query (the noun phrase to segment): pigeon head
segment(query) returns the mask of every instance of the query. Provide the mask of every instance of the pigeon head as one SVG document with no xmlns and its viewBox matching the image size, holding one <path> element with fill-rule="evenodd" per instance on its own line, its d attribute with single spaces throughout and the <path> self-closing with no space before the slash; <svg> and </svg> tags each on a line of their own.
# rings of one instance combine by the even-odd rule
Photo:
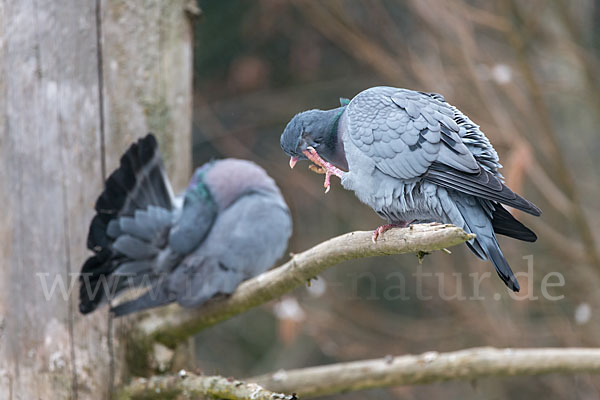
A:
<svg viewBox="0 0 600 400">
<path fill-rule="evenodd" d="M 322 117 L 323 110 L 310 110 L 298 114 L 288 123 L 281 137 L 280 143 L 282 148 L 288 155 L 302 159 L 306 159 L 304 152 L 308 147 L 312 147 L 318 149 L 324 141 L 330 127 Z"/>
<path fill-rule="evenodd" d="M 240 197 L 252 192 L 265 192 L 280 195 L 280 191 L 272 178 L 266 173 L 264 169 L 251 161 L 229 158 L 215 161 L 209 164 L 205 170 L 199 169 L 197 170 L 203 174 L 203 182 L 207 185 L 219 208 L 224 209 Z"/>
<path fill-rule="evenodd" d="M 291 157 L 290 164 L 292 168 L 298 160 L 304 160 L 308 158 L 306 155 L 310 147 L 314 149 L 326 160 L 334 162 L 339 153 L 338 128 L 338 122 L 345 107 L 341 107 L 331 110 L 320 110 L 316 109 L 303 112 L 296 115 L 287 125 L 280 139 L 280 145 L 284 152 Z"/>
</svg>

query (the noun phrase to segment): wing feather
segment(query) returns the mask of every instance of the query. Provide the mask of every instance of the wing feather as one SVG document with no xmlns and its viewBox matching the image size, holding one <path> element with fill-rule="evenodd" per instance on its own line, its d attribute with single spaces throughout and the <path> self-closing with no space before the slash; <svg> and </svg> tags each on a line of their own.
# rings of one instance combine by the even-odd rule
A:
<svg viewBox="0 0 600 400">
<path fill-rule="evenodd" d="M 392 177 L 405 180 L 420 178 L 444 187 L 485 199 L 502 203 L 534 215 L 540 215 L 541 211 L 534 204 L 514 193 L 504 184 L 498 170 L 500 166 L 497 154 L 486 137 L 472 121 L 457 109 L 446 102 L 441 95 L 424 93 L 389 87 L 375 87 L 359 93 L 347 107 L 349 138 L 358 149 L 374 160 L 376 169 Z"/>
<path fill-rule="evenodd" d="M 468 174 L 457 171 L 440 164 L 434 163 L 426 175 L 424 179 L 433 183 L 484 199 L 495 201 L 502 203 L 531 214 L 537 216 L 541 215 L 541 210 L 529 201 L 516 194 L 510 189 L 496 176 L 482 168 L 478 174 Z"/>
</svg>

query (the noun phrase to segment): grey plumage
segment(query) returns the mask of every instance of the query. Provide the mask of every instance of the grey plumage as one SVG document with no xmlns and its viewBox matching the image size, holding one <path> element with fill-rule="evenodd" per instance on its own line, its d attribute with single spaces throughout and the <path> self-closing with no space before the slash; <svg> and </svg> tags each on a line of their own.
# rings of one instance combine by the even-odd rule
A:
<svg viewBox="0 0 600 400">
<path fill-rule="evenodd" d="M 267 270 L 284 253 L 291 231 L 291 221 L 288 209 L 274 181 L 256 164 L 245 160 L 227 159 L 210 162 L 197 169 L 188 187 L 179 198 L 173 197 L 154 137 L 149 135 L 132 145 L 122 158 L 120 168 L 110 176 L 96 206 L 97 214 L 90 227 L 88 247 L 96 253 L 87 260 L 82 269 L 80 292 L 80 312 L 89 313 L 103 303 L 134 287 L 145 287 L 148 291 L 137 299 L 120 304 L 111 310 L 118 316 L 174 302 L 187 307 L 195 307 L 216 295 L 232 293 L 240 282 Z"/>
<path fill-rule="evenodd" d="M 297 115 L 288 125 L 281 138 L 282 148 L 292 157 L 304 158 L 307 147 L 312 146 L 321 157 L 340 168 L 344 167 L 328 155 L 343 153 L 348 171 L 342 175 L 341 182 L 344 188 L 354 191 L 358 198 L 390 223 L 398 224 L 435 221 L 454 224 L 478 236 L 467 244 L 478 257 L 493 261 L 499 275 L 512 290 L 519 291 L 519 285 L 501 251 L 495 235 L 497 233 L 528 241 L 535 241 L 535 234 L 519 222 L 503 208 L 504 204 L 537 216 L 542 213 L 535 205 L 511 191 L 503 182 L 497 153 L 477 125 L 456 108 L 447 103 L 441 95 L 388 87 L 374 87 L 360 93 L 336 113 L 334 124 L 332 111 L 311 110 Z M 329 127 L 318 132 L 311 131 L 314 126 Z M 333 136 L 336 140 L 326 139 Z"/>
</svg>

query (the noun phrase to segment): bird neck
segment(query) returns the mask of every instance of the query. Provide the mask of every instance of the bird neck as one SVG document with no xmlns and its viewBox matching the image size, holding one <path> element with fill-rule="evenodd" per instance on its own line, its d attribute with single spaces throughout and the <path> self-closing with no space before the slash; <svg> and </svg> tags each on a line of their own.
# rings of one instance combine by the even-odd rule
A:
<svg viewBox="0 0 600 400">
<path fill-rule="evenodd" d="M 322 111 L 321 118 L 321 129 L 320 127 L 321 134 L 320 134 L 327 149 L 330 152 L 334 151 L 338 141 L 338 132 L 340 119 L 344 112 L 346 106 L 342 106 L 334 109 Z"/>
<path fill-rule="evenodd" d="M 329 135 L 337 142 L 338 130 L 340 118 L 345 110 L 346 106 L 343 106 L 333 110 L 331 111 L 336 111 L 334 118 L 333 124 Z"/>
<path fill-rule="evenodd" d="M 340 130 L 340 123 L 345 111 L 346 106 L 342 106 L 331 110 L 325 111 L 327 117 L 329 121 L 327 129 L 329 129 L 325 136 L 323 145 L 320 149 L 319 154 L 326 160 L 332 163 L 339 168 L 343 169 L 347 169 L 347 163 L 339 130 Z"/>
<path fill-rule="evenodd" d="M 212 195 L 209 188 L 206 184 L 205 179 L 206 174 L 213 164 L 213 162 L 209 162 L 202 167 L 197 169 L 194 174 L 190 182 L 186 191 L 185 198 L 187 200 L 193 200 L 197 199 L 202 200 L 212 200 Z"/>
</svg>

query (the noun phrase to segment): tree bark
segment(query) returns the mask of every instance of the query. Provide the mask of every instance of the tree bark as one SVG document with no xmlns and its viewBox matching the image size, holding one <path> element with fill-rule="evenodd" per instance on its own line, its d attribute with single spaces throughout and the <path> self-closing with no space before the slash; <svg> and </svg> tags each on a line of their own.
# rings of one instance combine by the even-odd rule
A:
<svg viewBox="0 0 600 400">
<path fill-rule="evenodd" d="M 86 249 L 87 230 L 93 213 L 93 205 L 102 188 L 104 176 L 117 166 L 119 156 L 133 140 L 153 129 L 158 136 L 170 175 L 178 188 L 189 177 L 191 124 L 191 35 L 183 1 L 167 2 L 148 0 L 132 5 L 124 1 L 34 0 L 0 1 L 0 195 L 2 210 L 0 217 L 0 399 L 21 398 L 109 398 L 119 361 L 112 358 L 111 322 L 105 308 L 85 317 L 77 311 L 78 299 L 77 273 L 89 253 Z"/>
</svg>

